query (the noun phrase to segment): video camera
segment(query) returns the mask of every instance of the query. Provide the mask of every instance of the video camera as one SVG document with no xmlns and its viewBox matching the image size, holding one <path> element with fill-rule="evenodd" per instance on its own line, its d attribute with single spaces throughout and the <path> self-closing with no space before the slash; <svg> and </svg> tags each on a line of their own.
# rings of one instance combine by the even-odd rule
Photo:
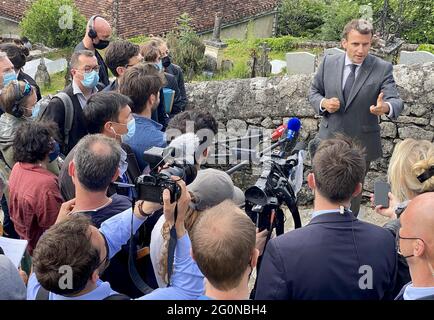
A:
<svg viewBox="0 0 434 320">
<path fill-rule="evenodd" d="M 291 118 L 286 125 L 279 127 L 272 135 L 272 139 L 280 139 L 258 155 L 256 155 L 256 150 L 248 151 L 255 154 L 255 155 L 249 158 L 256 158 L 264 166 L 260 176 L 254 186 L 248 188 L 245 192 L 246 202 L 245 211 L 256 224 L 260 231 L 267 229 L 270 231 L 275 227 L 277 235 L 284 233 L 284 214 L 281 206 L 284 202 L 291 212 L 294 222 L 295 229 L 301 227 L 301 219 L 298 211 L 296 194 L 301 187 L 303 176 L 303 166 L 304 152 L 299 152 L 304 149 L 304 144 L 296 144 L 301 126 L 301 121 L 297 118 Z M 226 172 L 231 174 L 251 161 L 243 161 Z M 248 152 L 243 150 L 244 153 Z"/>
<path fill-rule="evenodd" d="M 170 191 L 170 199 L 172 203 L 178 200 L 181 194 L 181 189 L 175 181 L 170 178 L 173 176 L 177 176 L 184 180 L 187 185 L 191 183 L 196 177 L 197 171 L 195 166 L 184 161 L 176 158 L 177 152 L 176 148 L 171 147 L 163 148 L 154 147 L 144 152 L 144 159 L 149 165 L 152 168 L 149 174 L 144 174 L 138 177 L 136 181 L 136 185 L 137 199 L 163 204 L 163 199 L 162 195 L 165 188 Z"/>
</svg>

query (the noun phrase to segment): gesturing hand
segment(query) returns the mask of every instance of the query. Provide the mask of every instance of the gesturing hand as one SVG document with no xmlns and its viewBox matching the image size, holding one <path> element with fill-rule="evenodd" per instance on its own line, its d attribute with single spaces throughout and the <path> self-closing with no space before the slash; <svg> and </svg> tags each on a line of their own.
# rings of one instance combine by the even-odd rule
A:
<svg viewBox="0 0 434 320">
<path fill-rule="evenodd" d="M 333 113 L 339 110 L 340 108 L 340 102 L 338 98 L 334 97 L 333 97 L 329 99 L 324 99 L 322 106 L 325 109 L 330 113 Z"/>
<path fill-rule="evenodd" d="M 372 105 L 370 107 L 370 112 L 375 115 L 380 116 L 386 114 L 387 114 L 390 112 L 389 105 L 383 101 L 384 94 L 385 93 L 381 92 L 378 97 L 377 100 L 377 104 L 376 106 Z"/>
</svg>

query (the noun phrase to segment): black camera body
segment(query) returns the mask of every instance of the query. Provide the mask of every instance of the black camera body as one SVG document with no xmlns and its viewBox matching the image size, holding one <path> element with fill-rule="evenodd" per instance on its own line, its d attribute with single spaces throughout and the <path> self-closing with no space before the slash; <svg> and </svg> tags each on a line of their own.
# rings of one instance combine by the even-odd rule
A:
<svg viewBox="0 0 434 320">
<path fill-rule="evenodd" d="M 147 201 L 157 203 L 163 204 L 163 191 L 167 188 L 170 192 L 170 199 L 171 203 L 175 202 L 180 198 L 181 192 L 180 188 L 175 181 L 171 179 L 171 176 L 164 173 L 151 173 L 149 174 L 145 174 L 138 177 L 136 183 L 136 187 L 137 195 L 138 199 Z"/>
<path fill-rule="evenodd" d="M 181 161 L 172 159 L 166 163 L 164 160 L 167 160 L 174 152 L 174 148 L 166 148 L 166 149 L 154 147 L 144 153 L 144 160 L 151 165 L 152 169 L 150 173 L 139 176 L 136 181 L 136 185 L 137 199 L 157 203 L 163 204 L 163 193 L 164 189 L 168 189 L 170 192 L 170 199 L 171 203 L 177 201 L 181 195 L 181 190 L 176 181 L 171 178 L 172 176 L 176 176 L 185 181 L 186 185 L 190 184 L 195 178 L 197 174 L 196 168 L 194 165 L 185 163 Z M 165 167 L 158 172 L 159 168 L 164 166 Z"/>
</svg>

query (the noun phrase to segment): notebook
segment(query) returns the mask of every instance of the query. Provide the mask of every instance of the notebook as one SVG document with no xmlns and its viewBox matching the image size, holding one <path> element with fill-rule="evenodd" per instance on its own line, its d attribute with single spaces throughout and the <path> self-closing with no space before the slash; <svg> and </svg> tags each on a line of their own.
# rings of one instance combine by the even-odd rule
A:
<svg viewBox="0 0 434 320">
<path fill-rule="evenodd" d="M 3 250 L 6 257 L 7 256 L 17 268 L 20 266 L 21 260 L 25 252 L 28 242 L 27 240 L 14 239 L 2 237 L 0 237 L 0 246 Z"/>
<path fill-rule="evenodd" d="M 165 107 L 165 112 L 168 114 L 170 114 L 172 110 L 174 100 L 175 92 L 175 91 L 169 88 L 163 88 L 164 101 Z"/>
</svg>

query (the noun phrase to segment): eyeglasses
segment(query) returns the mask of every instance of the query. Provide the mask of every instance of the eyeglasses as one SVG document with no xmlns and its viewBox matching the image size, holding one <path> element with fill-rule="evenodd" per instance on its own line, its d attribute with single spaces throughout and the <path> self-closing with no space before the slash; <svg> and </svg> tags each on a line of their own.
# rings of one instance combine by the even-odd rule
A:
<svg viewBox="0 0 434 320">
<path fill-rule="evenodd" d="M 83 70 L 79 69 L 76 70 L 78 70 L 85 73 L 91 73 L 93 71 L 99 72 L 100 68 L 100 66 L 98 65 L 92 68 L 93 67 L 87 67 Z"/>
<path fill-rule="evenodd" d="M 400 240 L 420 240 L 424 243 L 425 243 L 423 239 L 416 237 L 401 237 L 399 233 L 400 231 L 398 230 L 396 238 L 396 245 L 397 253 L 401 255 L 405 258 L 408 258 L 414 256 L 412 255 L 408 256 L 404 256 L 404 255 L 401 251 L 400 244 Z"/>
</svg>

